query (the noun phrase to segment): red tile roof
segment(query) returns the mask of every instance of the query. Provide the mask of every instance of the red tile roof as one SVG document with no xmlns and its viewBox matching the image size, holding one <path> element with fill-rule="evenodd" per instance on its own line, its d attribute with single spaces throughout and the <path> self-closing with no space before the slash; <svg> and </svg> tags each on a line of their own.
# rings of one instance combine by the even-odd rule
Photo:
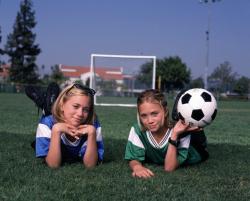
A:
<svg viewBox="0 0 250 201">
<path fill-rule="evenodd" d="M 0 66 L 0 77 L 4 78 L 4 79 L 8 77 L 9 75 L 9 71 L 10 65 L 6 64 L 4 64 Z"/>
<path fill-rule="evenodd" d="M 122 67 L 110 68 L 99 67 L 95 67 L 95 73 L 99 76 L 104 80 L 123 80 L 123 76 Z M 60 68 L 65 77 L 80 78 L 81 75 L 90 72 L 90 67 L 82 66 L 72 66 L 60 65 Z"/>
</svg>

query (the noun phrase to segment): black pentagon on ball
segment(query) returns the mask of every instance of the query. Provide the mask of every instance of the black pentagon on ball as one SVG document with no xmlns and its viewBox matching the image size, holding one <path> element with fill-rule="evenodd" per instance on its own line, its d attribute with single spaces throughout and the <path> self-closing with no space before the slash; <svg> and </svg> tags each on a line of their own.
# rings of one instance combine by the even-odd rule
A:
<svg viewBox="0 0 250 201">
<path fill-rule="evenodd" d="M 212 98 L 210 94 L 206 92 L 202 92 L 201 96 L 204 100 L 206 102 L 211 102 L 212 100 Z"/>
<path fill-rule="evenodd" d="M 191 98 L 191 95 L 187 93 L 181 98 L 182 105 L 183 104 L 187 104 Z"/>
<path fill-rule="evenodd" d="M 202 110 L 200 109 L 195 109 L 197 110 L 193 110 L 191 116 L 191 117 L 197 121 L 200 121 L 204 116 L 204 114 Z"/>
<path fill-rule="evenodd" d="M 179 112 L 178 114 L 179 120 L 180 118 L 183 122 L 185 120 L 181 113 Z"/>
</svg>

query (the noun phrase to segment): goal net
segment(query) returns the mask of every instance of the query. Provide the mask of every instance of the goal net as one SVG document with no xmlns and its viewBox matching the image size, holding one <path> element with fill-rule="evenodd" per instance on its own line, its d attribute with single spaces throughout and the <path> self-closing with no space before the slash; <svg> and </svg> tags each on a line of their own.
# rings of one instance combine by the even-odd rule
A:
<svg viewBox="0 0 250 201">
<path fill-rule="evenodd" d="M 122 55 L 100 54 L 91 54 L 90 75 L 89 86 L 97 91 L 94 99 L 95 105 L 110 106 L 121 106 L 132 107 L 136 106 L 136 99 L 139 93 L 146 89 L 155 89 L 156 73 L 156 56 L 132 55 Z M 143 69 L 145 69 L 146 73 L 142 73 Z"/>
</svg>

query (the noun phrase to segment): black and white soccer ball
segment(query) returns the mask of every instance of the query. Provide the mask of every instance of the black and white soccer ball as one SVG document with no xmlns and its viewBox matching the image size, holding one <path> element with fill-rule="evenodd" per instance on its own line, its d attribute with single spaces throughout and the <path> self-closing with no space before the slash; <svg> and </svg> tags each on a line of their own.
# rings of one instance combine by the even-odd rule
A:
<svg viewBox="0 0 250 201">
<path fill-rule="evenodd" d="M 179 118 L 191 126 L 202 127 L 204 127 L 210 124 L 215 119 L 217 112 L 217 102 L 214 96 L 208 91 L 204 89 L 200 88 L 194 88 L 185 92 L 180 98 L 177 105 L 177 110 Z"/>
</svg>

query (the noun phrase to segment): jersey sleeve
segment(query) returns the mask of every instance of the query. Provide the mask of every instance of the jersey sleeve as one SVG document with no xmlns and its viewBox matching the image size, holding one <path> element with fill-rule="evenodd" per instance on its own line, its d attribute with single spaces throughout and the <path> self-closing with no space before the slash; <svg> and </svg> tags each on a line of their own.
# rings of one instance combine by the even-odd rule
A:
<svg viewBox="0 0 250 201">
<path fill-rule="evenodd" d="M 98 158 L 99 161 L 103 161 L 104 151 L 104 145 L 102 136 L 101 131 L 101 126 L 97 128 L 96 131 L 96 136 L 97 134 L 96 140 L 97 144 Z"/>
<path fill-rule="evenodd" d="M 188 135 L 180 139 L 180 143 L 178 147 L 178 154 L 177 158 L 179 165 L 182 165 L 188 158 L 189 153 L 188 149 L 189 151 L 190 141 L 190 135 Z"/>
<path fill-rule="evenodd" d="M 129 134 L 128 141 L 126 146 L 125 155 L 125 160 L 130 160 L 128 161 L 135 160 L 139 161 L 141 162 L 145 160 L 145 148 L 139 137 L 134 128 L 135 127 L 132 127 Z"/>
<path fill-rule="evenodd" d="M 36 135 L 36 157 L 43 157 L 47 156 L 47 154 L 49 150 L 50 141 L 51 137 L 51 129 L 53 125 L 53 119 L 51 115 L 49 116 L 44 116 L 41 118 L 37 128 Z"/>
</svg>

